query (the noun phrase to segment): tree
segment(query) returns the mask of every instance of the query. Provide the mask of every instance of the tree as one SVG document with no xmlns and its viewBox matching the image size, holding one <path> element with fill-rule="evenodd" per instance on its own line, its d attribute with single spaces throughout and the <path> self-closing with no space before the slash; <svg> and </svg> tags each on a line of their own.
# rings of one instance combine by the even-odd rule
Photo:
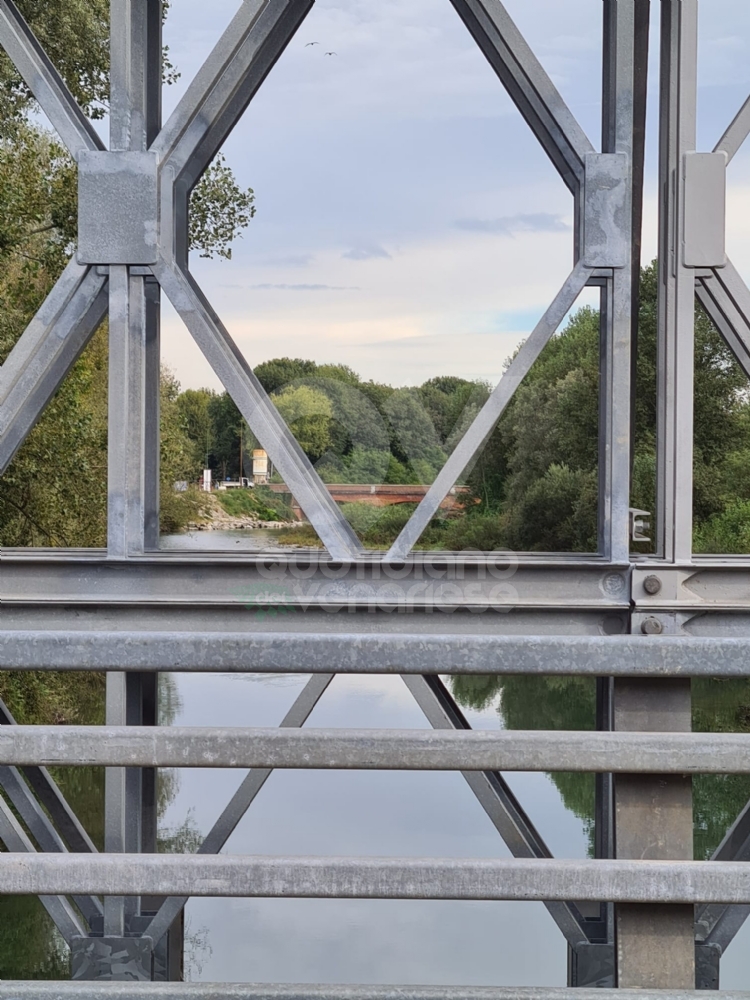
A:
<svg viewBox="0 0 750 1000">
<path fill-rule="evenodd" d="M 303 384 L 295 386 L 289 386 L 273 397 L 273 401 L 303 450 L 312 461 L 317 461 L 329 449 L 331 442 L 331 423 L 333 415 L 333 406 L 325 393 Z"/>
<path fill-rule="evenodd" d="M 599 369 L 599 315 L 594 309 L 580 309 L 560 334 L 552 338 L 518 390 L 468 477 L 480 506 L 468 513 L 487 518 L 492 512 L 503 530 L 506 546 L 517 550 L 590 551 L 596 548 L 597 520 Z M 694 509 L 696 545 L 700 551 L 750 551 L 744 504 L 750 501 L 750 415 L 746 377 L 701 308 L 696 305 Z M 657 270 L 655 262 L 642 272 L 636 380 L 635 437 L 632 506 L 654 511 L 655 495 Z"/>
<path fill-rule="evenodd" d="M 189 389 L 179 393 L 175 401 L 181 424 L 192 447 L 193 467 L 196 471 L 210 466 L 210 459 L 214 446 L 214 429 L 211 410 L 211 402 L 218 395 L 212 390 L 203 388 L 196 390 Z"/>
<path fill-rule="evenodd" d="M 384 408 L 391 427 L 396 438 L 400 452 L 405 455 L 419 482 L 427 484 L 431 483 L 445 462 L 446 455 L 434 424 L 424 406 L 418 390 L 410 389 L 401 389 L 395 391 L 387 400 Z"/>
<path fill-rule="evenodd" d="M 233 476 L 239 477 L 240 432 L 243 425 L 243 419 L 236 405 L 227 392 L 211 396 L 208 402 L 208 408 L 212 429 L 211 467 L 220 470 L 222 479 Z"/>
<path fill-rule="evenodd" d="M 0 364 L 6 358 L 75 251 L 77 235 L 77 171 L 75 163 L 56 138 L 37 125 L 35 101 L 5 55 L 0 52 Z M 101 331 L 68 377 L 7 472 L 0 487 L 0 538 L 7 544 L 102 545 L 105 535 L 106 505 L 106 339 Z M 61 0 L 55 4 L 24 0 L 18 5 L 86 113 L 95 118 L 106 113 L 109 84 L 109 0 Z M 242 191 L 220 155 L 193 193 L 192 244 L 204 256 L 231 256 L 230 245 L 255 214 L 253 191 Z M 182 434 L 172 416 L 174 389 L 168 378 L 162 384 L 163 428 L 168 445 L 163 448 L 163 501 L 170 506 L 169 524 L 179 524 L 178 507 L 188 505 L 188 497 L 174 500 L 172 479 L 192 478 L 197 461 L 195 446 Z"/>
<path fill-rule="evenodd" d="M 291 359 L 285 357 L 268 361 L 256 366 L 254 370 L 256 376 L 267 393 L 272 394 L 277 392 L 286 386 L 307 376 L 315 375 L 318 367 L 315 362 L 301 359 Z"/>
</svg>

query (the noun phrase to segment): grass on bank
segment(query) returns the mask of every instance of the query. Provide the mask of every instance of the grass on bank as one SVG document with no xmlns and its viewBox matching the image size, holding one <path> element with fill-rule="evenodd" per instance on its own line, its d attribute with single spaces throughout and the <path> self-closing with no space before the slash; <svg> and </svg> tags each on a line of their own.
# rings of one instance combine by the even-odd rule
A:
<svg viewBox="0 0 750 1000">
<path fill-rule="evenodd" d="M 496 513 L 472 514 L 456 514 L 433 518 L 414 548 L 424 550 L 463 551 L 493 551 L 504 549 L 505 523 L 503 515 Z M 399 535 L 416 508 L 416 504 L 399 504 L 378 508 L 364 502 L 341 504 L 342 512 L 365 547 L 374 550 L 387 550 Z M 279 544 L 321 548 L 322 544 L 314 528 L 307 523 L 296 527 L 280 529 L 274 534 Z"/>
<path fill-rule="evenodd" d="M 262 486 L 257 486 L 252 489 L 239 489 L 220 491 L 213 494 L 227 513 L 232 516 L 257 518 L 262 521 L 275 521 L 290 522 L 295 520 L 295 515 L 291 507 L 283 497 Z"/>
</svg>

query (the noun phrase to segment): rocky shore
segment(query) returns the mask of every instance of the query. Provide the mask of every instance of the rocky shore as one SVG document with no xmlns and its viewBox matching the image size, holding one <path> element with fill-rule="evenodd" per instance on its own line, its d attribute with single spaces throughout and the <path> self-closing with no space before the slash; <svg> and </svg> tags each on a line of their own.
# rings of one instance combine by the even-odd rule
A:
<svg viewBox="0 0 750 1000">
<path fill-rule="evenodd" d="M 264 521 L 250 515 L 232 515 L 227 512 L 215 496 L 206 494 L 206 518 L 187 524 L 187 531 L 216 531 L 255 530 L 260 529 L 271 530 L 301 526 L 303 522 L 291 521 Z"/>
</svg>

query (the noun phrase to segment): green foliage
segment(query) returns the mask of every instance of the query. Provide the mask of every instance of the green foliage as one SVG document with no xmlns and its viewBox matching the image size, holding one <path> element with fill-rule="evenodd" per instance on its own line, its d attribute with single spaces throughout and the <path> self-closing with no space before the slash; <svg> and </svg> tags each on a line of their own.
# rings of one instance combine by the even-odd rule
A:
<svg viewBox="0 0 750 1000">
<path fill-rule="evenodd" d="M 272 397 L 276 406 L 302 448 L 313 461 L 317 460 L 329 449 L 331 442 L 331 423 L 333 415 L 333 407 L 326 394 L 304 384 L 288 386 Z"/>
<path fill-rule="evenodd" d="M 243 233 L 256 213 L 255 196 L 252 189 L 243 190 L 239 185 L 223 154 L 219 154 L 203 176 L 191 195 L 189 220 L 191 248 L 204 258 L 221 257 L 227 259 L 232 259 L 232 243 Z"/>
<path fill-rule="evenodd" d="M 419 390 L 409 389 L 401 389 L 393 392 L 386 402 L 384 410 L 397 439 L 397 451 L 405 455 L 420 484 L 431 484 L 447 459 L 446 453 L 442 446 L 435 426 L 423 403 Z"/>
<path fill-rule="evenodd" d="M 67 980 L 70 976 L 70 961 L 67 947 L 37 897 L 24 897 L 2 896 L 0 900 L 0 918 L 4 930 L 0 937 L 0 978 L 12 980 Z"/>
<path fill-rule="evenodd" d="M 267 393 L 272 394 L 301 379 L 315 374 L 318 367 L 315 362 L 299 359 L 281 358 L 265 362 L 256 366 L 254 373 Z"/>
<path fill-rule="evenodd" d="M 353 502 L 340 505 L 342 512 L 358 536 L 363 537 L 376 525 L 383 515 L 383 509 L 364 502 Z"/>
<path fill-rule="evenodd" d="M 188 390 L 179 393 L 175 401 L 179 422 L 191 446 L 191 464 L 195 475 L 207 467 L 214 444 L 214 426 L 211 409 L 211 402 L 217 394 L 209 389 Z"/>
<path fill-rule="evenodd" d="M 91 118 L 103 118 L 109 95 L 109 0 L 55 0 L 54 4 L 46 0 L 17 0 L 17 6 L 46 52 L 62 75 L 73 95 Z M 0 49 L 0 122 L 8 126 L 20 120 L 33 108 L 34 102 L 27 88 L 7 56 Z"/>
<path fill-rule="evenodd" d="M 222 491 L 215 494 L 217 500 L 228 514 L 238 517 L 245 516 L 256 518 L 263 521 L 291 521 L 295 519 L 290 506 L 285 503 L 281 497 L 259 486 L 252 489 L 238 489 Z"/>
<path fill-rule="evenodd" d="M 706 522 L 697 525 L 694 535 L 694 548 L 697 553 L 707 554 L 741 552 L 750 552 L 750 500 L 737 500 L 728 504 L 723 511 L 710 517 Z"/>
<path fill-rule="evenodd" d="M 107 401 L 106 332 L 102 329 L 69 375 L 3 476 L 0 491 L 0 544 L 12 546 L 102 546 L 106 535 Z"/>
</svg>

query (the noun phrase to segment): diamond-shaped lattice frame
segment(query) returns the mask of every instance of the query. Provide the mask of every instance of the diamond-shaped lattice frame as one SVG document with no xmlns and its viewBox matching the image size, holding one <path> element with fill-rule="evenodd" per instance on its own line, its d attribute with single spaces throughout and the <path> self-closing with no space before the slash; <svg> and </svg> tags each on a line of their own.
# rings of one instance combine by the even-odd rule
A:
<svg viewBox="0 0 750 1000">
<path fill-rule="evenodd" d="M 0 40 L 72 155 L 81 163 L 81 266 L 71 263 L 0 371 L 0 468 L 4 469 L 104 317 L 108 266 L 147 264 L 296 497 L 332 557 L 354 559 L 361 549 L 354 533 L 189 272 L 187 264 L 187 202 L 189 194 L 312 7 L 312 0 L 246 0 L 166 124 L 139 142 L 130 105 L 118 119 L 118 92 L 138 105 L 127 84 L 118 90 L 116 58 L 113 50 L 113 149 L 108 153 L 11 1 L 0 0 Z M 617 298 L 617 283 L 630 283 L 628 248 L 632 241 L 632 171 L 629 144 L 615 133 L 605 153 L 595 151 L 499 0 L 450 0 L 576 198 L 576 264 L 565 284 L 460 442 L 388 554 L 390 560 L 407 556 L 445 497 L 486 440 L 521 381 L 586 284 L 608 284 L 613 303 Z M 697 294 L 746 369 L 750 371 L 750 293 L 730 263 L 699 282 Z M 623 447 L 616 447 L 612 420 L 605 415 L 603 434 L 606 438 L 601 549 L 612 561 L 627 556 L 627 491 L 617 477 Z M 624 392 L 626 358 L 615 336 L 609 338 L 605 369 L 611 393 Z M 750 129 L 750 112 L 746 103 L 716 148 L 730 160 Z M 100 215 L 113 182 L 132 192 L 123 214 L 113 202 L 107 230 Z M 113 4 L 113 28 L 133 29 L 131 0 Z M 157 162 L 161 221 L 156 232 L 154 192 L 143 164 Z M 132 286 L 120 291 L 120 319 L 133 330 Z M 124 491 L 138 470 L 124 472 Z M 610 412 L 617 410 L 618 401 L 608 398 Z M 612 308 L 610 322 L 617 323 L 617 308 Z M 110 301 L 110 318 L 118 312 Z"/>
<path fill-rule="evenodd" d="M 1 387 L 14 402 L 3 405 L 1 462 L 4 468 L 102 318 L 107 266 L 113 279 L 116 265 L 148 265 L 159 282 L 334 558 L 353 559 L 360 550 L 359 543 L 320 479 L 188 271 L 186 252 L 187 197 L 313 5 L 310 0 L 246 0 L 170 118 L 150 142 L 139 144 L 127 112 L 127 128 L 118 127 L 117 107 L 113 105 L 113 149 L 107 153 L 10 1 L 1 0 L 0 19 L 3 43 L 70 151 L 82 165 L 79 233 L 83 234 L 79 256 L 90 268 L 70 267 L 3 369 Z M 499 2 L 452 1 L 550 156 L 577 201 L 579 239 L 585 251 L 561 291 L 466 434 L 389 553 L 390 560 L 406 557 L 440 504 L 491 431 L 515 389 L 597 268 L 624 264 L 617 252 L 625 240 L 615 217 L 628 199 L 628 171 L 622 157 L 597 154 Z M 134 310 L 130 292 L 120 282 L 120 293 L 111 290 L 110 318 L 132 331 Z M 150 162 L 157 161 L 161 218 L 158 235 L 154 231 L 154 211 L 145 162 L 147 148 Z M 109 218 L 102 220 L 101 211 L 115 182 L 130 192 L 124 214 L 114 204 Z M 125 469 L 123 490 L 137 471 Z M 136 381 L 144 374 L 129 357 Z M 122 501 L 121 520 L 126 522 L 128 502 Z M 71 336 L 60 336 L 62 323 L 67 323 Z M 120 357 L 114 375 L 123 378 Z M 122 4 L 126 24 L 129 3 Z M 31 350 L 37 363 L 28 363 Z"/>
</svg>

